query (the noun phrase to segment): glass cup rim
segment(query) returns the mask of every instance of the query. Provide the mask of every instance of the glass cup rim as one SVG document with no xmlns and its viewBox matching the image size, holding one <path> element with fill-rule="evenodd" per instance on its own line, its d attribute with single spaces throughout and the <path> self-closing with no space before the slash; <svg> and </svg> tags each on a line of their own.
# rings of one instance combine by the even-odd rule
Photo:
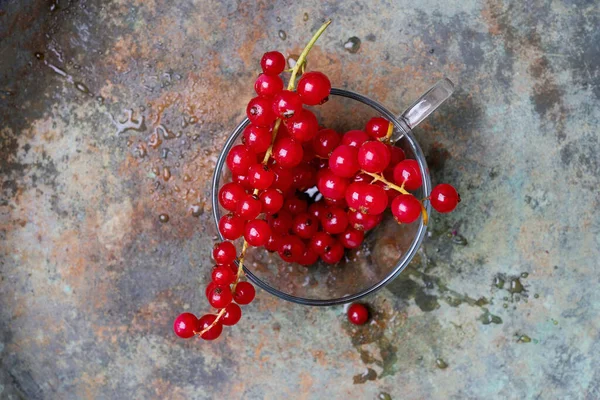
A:
<svg viewBox="0 0 600 400">
<path fill-rule="evenodd" d="M 332 299 L 313 299 L 294 296 L 283 292 L 271 286 L 256 276 L 244 265 L 243 270 L 250 281 L 269 293 L 284 300 L 303 305 L 318 306 L 329 306 L 349 303 L 376 292 L 396 278 L 408 265 L 413 258 L 423 241 L 427 230 L 427 225 L 420 219 L 418 230 L 410 246 L 399 259 L 392 271 L 381 280 L 370 287 L 359 292 L 338 298 Z M 424 197 L 428 198 L 431 191 L 431 181 L 425 157 L 411 130 L 401 117 L 397 117 L 378 102 L 358 93 L 344 89 L 332 88 L 330 95 L 348 98 L 362 103 L 372 108 L 394 124 L 395 128 L 401 132 L 400 138 L 404 137 L 409 143 L 421 170 Z M 220 240 L 224 240 L 218 228 L 218 224 L 221 217 L 218 196 L 219 185 L 227 154 L 250 121 L 246 117 L 232 132 L 227 139 L 220 153 L 216 163 L 212 181 L 212 199 L 213 217 Z M 425 200 L 424 205 L 428 214 L 430 214 L 430 202 Z"/>
</svg>

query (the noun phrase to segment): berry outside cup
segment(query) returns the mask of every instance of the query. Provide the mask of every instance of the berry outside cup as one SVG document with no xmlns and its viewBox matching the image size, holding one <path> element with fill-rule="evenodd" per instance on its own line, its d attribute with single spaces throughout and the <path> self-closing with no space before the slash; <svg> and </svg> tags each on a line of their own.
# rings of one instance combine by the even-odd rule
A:
<svg viewBox="0 0 600 400">
<path fill-rule="evenodd" d="M 244 271 L 250 281 L 266 291 L 285 300 L 305 305 L 326 306 L 348 303 L 373 293 L 382 288 L 400 274 L 409 264 L 424 239 L 427 228 L 420 219 L 411 224 L 398 224 L 387 209 L 381 224 L 365 234 L 364 242 L 359 248 L 347 251 L 344 259 L 334 266 L 319 262 L 309 267 L 283 262 L 276 253 L 269 253 L 263 248 L 248 247 L 244 263 Z M 342 132 L 354 129 L 362 129 L 371 117 L 382 116 L 394 124 L 393 142 L 404 150 L 407 158 L 415 159 L 420 166 L 423 184 L 419 190 L 413 192 L 417 198 L 427 198 L 431 190 L 431 181 L 425 157 L 411 130 L 452 95 L 454 85 L 447 77 L 437 83 L 398 117 L 377 102 L 367 97 L 347 90 L 332 88 L 329 101 L 322 105 L 309 108 L 317 115 L 320 125 Z M 225 160 L 230 149 L 235 145 L 241 143 L 242 133 L 250 121 L 246 118 L 230 134 L 217 161 L 212 184 L 212 196 L 213 216 L 216 224 L 226 212 L 219 204 L 218 197 L 219 188 L 231 180 L 231 174 L 226 167 Z M 425 207 L 430 214 L 430 203 L 426 200 Z M 240 251 L 242 238 L 235 245 Z"/>
</svg>

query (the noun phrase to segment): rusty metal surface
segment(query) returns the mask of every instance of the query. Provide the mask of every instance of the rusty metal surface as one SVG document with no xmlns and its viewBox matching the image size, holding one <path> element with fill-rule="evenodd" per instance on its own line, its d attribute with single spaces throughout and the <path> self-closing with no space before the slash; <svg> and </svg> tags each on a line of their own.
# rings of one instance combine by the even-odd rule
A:
<svg viewBox="0 0 600 400">
<path fill-rule="evenodd" d="M 230 398 L 363 398 L 367 399 L 474 398 L 600 398 L 600 301 L 598 274 L 600 254 L 599 183 L 600 55 L 599 7 L 595 1 L 529 1 L 319 2 L 181 1 L 0 1 L 0 305 L 0 398 Z M 308 309 L 261 294 L 246 310 L 244 320 L 212 344 L 176 339 L 170 330 L 173 317 L 183 310 L 201 312 L 207 308 L 202 292 L 210 270 L 210 251 L 215 231 L 209 212 L 209 181 L 213 163 L 228 132 L 242 118 L 262 52 L 273 49 L 296 55 L 325 16 L 335 21 L 310 55 L 309 67 L 329 73 L 335 85 L 367 94 L 399 112 L 435 80 L 445 75 L 459 83 L 455 97 L 416 131 L 429 159 L 433 180 L 455 183 L 464 199 L 458 212 L 433 221 L 432 234 L 410 268 L 387 288 L 368 300 L 375 311 L 374 322 L 362 329 L 349 326 L 341 307 Z M 123 125 L 127 110 L 132 110 L 132 121 Z"/>
</svg>

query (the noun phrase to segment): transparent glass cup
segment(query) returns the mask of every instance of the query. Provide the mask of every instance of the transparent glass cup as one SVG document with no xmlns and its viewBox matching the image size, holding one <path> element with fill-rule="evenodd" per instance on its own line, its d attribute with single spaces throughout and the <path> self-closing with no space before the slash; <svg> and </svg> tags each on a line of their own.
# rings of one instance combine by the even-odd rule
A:
<svg viewBox="0 0 600 400">
<path fill-rule="evenodd" d="M 401 273 L 412 259 L 424 238 L 427 228 L 420 219 L 411 224 L 398 224 L 388 210 L 379 226 L 366 233 L 363 244 L 358 249 L 346 250 L 346 257 L 336 265 L 329 265 L 319 262 L 309 267 L 283 262 L 276 253 L 270 253 L 263 248 L 248 247 L 244 263 L 244 270 L 249 280 L 266 291 L 282 299 L 305 305 L 326 306 L 351 302 L 379 290 Z M 342 133 L 354 129 L 363 129 L 367 121 L 374 116 L 383 116 L 394 124 L 393 142 L 405 151 L 406 157 L 417 160 L 421 170 L 423 186 L 414 193 L 417 198 L 427 198 L 431 190 L 430 176 L 424 155 L 411 131 L 453 93 L 454 84 L 447 78 L 437 83 L 398 117 L 374 100 L 350 91 L 333 88 L 328 103 L 309 108 L 317 115 L 320 125 Z M 231 181 L 231 174 L 225 164 L 227 154 L 234 145 L 241 143 L 242 133 L 250 121 L 246 118 L 236 127 L 227 140 L 216 164 L 212 185 L 212 204 L 215 223 L 227 212 L 219 205 L 218 191 L 226 183 Z M 431 205 L 426 201 L 425 206 L 429 214 Z"/>
</svg>

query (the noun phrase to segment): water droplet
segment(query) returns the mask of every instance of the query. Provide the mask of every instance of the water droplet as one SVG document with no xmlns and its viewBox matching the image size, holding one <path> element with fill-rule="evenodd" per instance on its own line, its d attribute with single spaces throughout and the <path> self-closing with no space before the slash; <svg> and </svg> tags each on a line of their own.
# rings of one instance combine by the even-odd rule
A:
<svg viewBox="0 0 600 400">
<path fill-rule="evenodd" d="M 126 142 L 126 146 L 128 147 L 132 145 L 134 143 L 130 140 L 127 140 Z"/>
<path fill-rule="evenodd" d="M 154 149 L 156 149 L 161 145 L 162 141 L 159 136 L 156 132 L 155 132 L 151 134 L 148 140 L 148 146 L 149 146 Z"/>
<path fill-rule="evenodd" d="M 191 181 L 191 177 L 187 174 L 184 174 L 183 179 L 184 182 L 189 182 Z"/>
<path fill-rule="evenodd" d="M 89 93 L 89 91 L 88 87 L 84 84 L 80 82 L 75 82 L 74 84 L 76 89 L 83 93 Z"/>
<path fill-rule="evenodd" d="M 524 273 L 521 273 L 521 277 L 524 278 L 526 278 L 530 275 L 526 272 L 522 272 Z"/>
<path fill-rule="evenodd" d="M 434 53 L 434 49 L 433 48 L 429 50 L 429 53 L 432 54 Z"/>
<path fill-rule="evenodd" d="M 344 48 L 349 52 L 353 54 L 358 52 L 359 48 L 360 50 L 361 40 L 357 37 L 350 37 L 344 44 Z"/>
<path fill-rule="evenodd" d="M 81 66 L 79 64 L 75 64 L 74 63 L 73 68 L 77 70 L 81 69 Z"/>
<path fill-rule="evenodd" d="M 385 392 L 381 392 L 380 394 L 379 392 L 378 399 L 381 400 L 392 400 L 392 399 L 391 395 Z M 305 15 L 307 15 L 306 12 Z"/>
<path fill-rule="evenodd" d="M 487 325 L 494 323 L 492 324 L 500 324 L 504 321 L 498 316 L 492 314 L 487 310 L 485 310 L 484 314 L 482 314 L 479 318 L 482 324 Z"/>
<path fill-rule="evenodd" d="M 276 21 L 279 22 L 281 22 L 281 18 L 280 17 L 276 17 Z"/>
<path fill-rule="evenodd" d="M 163 173 L 162 175 L 164 180 L 167 181 L 171 178 L 171 173 L 169 168 L 167 167 L 163 167 Z"/>
<path fill-rule="evenodd" d="M 44 60 L 44 54 L 40 52 L 36 52 L 35 54 L 34 52 L 34 57 L 35 55 L 36 59 L 40 60 Z"/>
<path fill-rule="evenodd" d="M 188 123 L 190 124 L 194 124 L 198 122 L 198 119 L 194 116 L 193 116 L 189 118 Z"/>
<path fill-rule="evenodd" d="M 508 308 L 508 304 L 506 303 L 504 303 L 503 306 L 503 308 L 506 308 L 504 309 Z"/>
<path fill-rule="evenodd" d="M 286 40 L 287 36 L 287 33 L 285 31 L 281 30 L 279 30 L 278 35 L 280 39 L 285 40 Z"/>
<path fill-rule="evenodd" d="M 202 215 L 204 211 L 203 205 L 195 204 L 190 207 L 190 210 L 193 217 L 198 217 Z"/>
<path fill-rule="evenodd" d="M 531 342 L 531 338 L 529 336 L 525 335 L 520 335 L 519 339 L 518 337 L 518 342 L 521 343 L 529 343 Z"/>
<path fill-rule="evenodd" d="M 303 21 L 308 21 L 309 17 L 309 14 L 305 12 L 303 16 Z"/>
<path fill-rule="evenodd" d="M 159 216 L 159 220 L 161 223 L 165 223 L 169 221 L 169 217 L 168 214 L 160 214 Z"/>
<path fill-rule="evenodd" d="M 97 96 L 96 99 L 97 102 L 101 104 L 104 102 L 104 98 L 101 96 Z"/>
<path fill-rule="evenodd" d="M 517 293 L 521 293 L 525 290 L 522 284 L 519 279 L 520 278 L 516 278 L 511 280 L 509 289 L 508 289 L 510 293 L 516 294 Z"/>
<path fill-rule="evenodd" d="M 152 167 L 152 171 L 155 176 L 158 176 L 160 172 L 158 167 L 157 166 L 153 166 L 155 167 Z M 155 182 L 155 186 L 157 189 L 160 185 L 159 181 Z"/>
<path fill-rule="evenodd" d="M 452 243 L 457 244 L 462 246 L 466 246 L 468 243 L 466 238 L 460 234 L 453 234 L 451 239 Z"/>
<path fill-rule="evenodd" d="M 537 298 L 535 299 L 539 298 L 539 294 L 534 294 L 534 298 Z"/>
<path fill-rule="evenodd" d="M 494 279 L 494 286 L 495 286 L 500 289 L 502 289 L 504 286 L 505 281 L 500 276 L 496 276 Z"/>
<path fill-rule="evenodd" d="M 436 361 L 436 366 L 441 369 L 446 369 L 448 366 L 448 364 L 442 359 L 441 358 L 437 358 Z"/>
</svg>

